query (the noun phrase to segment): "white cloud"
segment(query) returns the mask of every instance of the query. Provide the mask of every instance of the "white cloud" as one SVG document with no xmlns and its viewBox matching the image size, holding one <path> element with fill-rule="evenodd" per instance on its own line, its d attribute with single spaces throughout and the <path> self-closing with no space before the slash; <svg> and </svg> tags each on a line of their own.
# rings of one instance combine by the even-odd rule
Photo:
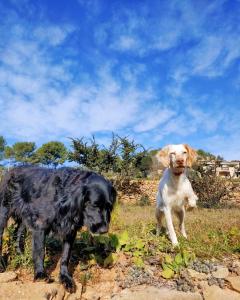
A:
<svg viewBox="0 0 240 300">
<path fill-rule="evenodd" d="M 154 129 L 160 125 L 165 123 L 170 119 L 177 113 L 169 108 L 165 108 L 161 106 L 153 106 L 145 111 L 142 112 L 141 121 L 134 126 L 134 130 L 137 132 L 143 132 L 148 131 Z"/>
<path fill-rule="evenodd" d="M 55 46 L 59 45 L 64 42 L 64 41 L 68 35 L 74 31 L 75 29 L 74 27 L 69 25 L 65 25 L 61 27 L 55 25 L 51 25 L 48 24 L 37 27 L 33 32 L 33 37 L 40 41 L 44 44 L 46 44 L 50 46 Z"/>
<path fill-rule="evenodd" d="M 140 90 L 135 86 L 134 71 L 127 69 L 133 76 L 129 77 L 128 86 L 123 89 L 119 81 L 115 79 L 112 73 L 114 62 L 102 62 L 97 71 L 94 81 L 86 73 L 85 82 L 73 81 L 69 64 L 74 66 L 74 61 L 70 60 L 67 64 L 64 60 L 54 62 L 55 47 L 63 43 L 72 30 L 66 29 L 62 35 L 60 27 L 52 26 L 46 28 L 42 26 L 35 29 L 34 37 L 27 38 L 23 28 L 18 25 L 17 36 L 14 31 L 14 39 L 9 38 L 2 48 L 0 59 L 3 64 L 0 74 L 1 83 L 2 87 L 0 91 L 0 105 L 2 113 L 0 123 L 1 133 L 7 137 L 13 137 L 19 140 L 45 141 L 52 138 L 59 139 L 66 137 L 88 135 L 94 132 L 105 131 L 117 131 L 133 124 L 139 116 L 142 102 L 150 97 L 149 93 Z M 54 38 L 50 39 L 53 34 Z"/>
</svg>

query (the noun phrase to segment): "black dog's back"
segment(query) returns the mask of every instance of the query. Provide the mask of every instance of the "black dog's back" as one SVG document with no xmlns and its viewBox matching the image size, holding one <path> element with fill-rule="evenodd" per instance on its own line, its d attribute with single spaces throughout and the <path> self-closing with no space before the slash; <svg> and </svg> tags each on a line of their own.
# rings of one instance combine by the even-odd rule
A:
<svg viewBox="0 0 240 300">
<path fill-rule="evenodd" d="M 65 221 L 66 216 L 70 215 L 75 218 L 78 227 L 82 227 L 83 216 L 80 214 L 74 216 L 76 212 L 76 205 L 80 205 L 81 200 L 85 194 L 85 190 L 95 186 L 100 186 L 101 190 L 105 193 L 105 201 L 112 203 L 116 199 L 108 199 L 112 193 L 114 198 L 116 197 L 115 192 L 110 183 L 103 177 L 93 172 L 80 170 L 71 168 L 51 169 L 36 167 L 17 167 L 5 174 L 0 186 L 0 205 L 11 207 L 9 214 L 17 219 L 22 219 L 29 228 L 37 229 L 39 226 L 43 229 L 52 229 L 59 233 L 58 226 L 62 227 L 60 223 Z M 60 235 L 68 229 L 68 225 L 60 230 Z"/>
</svg>

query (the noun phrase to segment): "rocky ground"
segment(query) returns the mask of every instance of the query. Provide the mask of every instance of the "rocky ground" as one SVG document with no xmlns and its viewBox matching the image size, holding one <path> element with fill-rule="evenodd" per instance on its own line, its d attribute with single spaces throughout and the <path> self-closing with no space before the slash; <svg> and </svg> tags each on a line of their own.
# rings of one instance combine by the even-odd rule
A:
<svg viewBox="0 0 240 300">
<path fill-rule="evenodd" d="M 0 274 L 0 300 L 34 300 L 68 300 L 111 300 L 109 299 L 118 300 L 153 300 L 157 299 L 168 300 L 178 299 L 179 300 L 202 300 L 200 299 L 209 300 L 240 300 L 240 260 L 226 259 L 220 265 L 218 261 L 195 261 L 187 269 L 183 269 L 176 277 L 171 280 L 166 280 L 160 277 L 158 264 L 151 261 L 146 265 L 145 269 L 141 269 L 131 266 L 126 266 L 127 262 L 123 262 L 111 269 L 101 270 L 101 276 L 96 283 L 93 279 L 85 284 L 78 282 L 75 277 L 76 287 L 76 292 L 72 294 L 67 293 L 61 285 L 57 283 L 57 279 L 51 283 L 39 282 L 32 282 L 29 276 L 25 276 L 20 272 L 15 272 L 9 271 Z"/>
</svg>

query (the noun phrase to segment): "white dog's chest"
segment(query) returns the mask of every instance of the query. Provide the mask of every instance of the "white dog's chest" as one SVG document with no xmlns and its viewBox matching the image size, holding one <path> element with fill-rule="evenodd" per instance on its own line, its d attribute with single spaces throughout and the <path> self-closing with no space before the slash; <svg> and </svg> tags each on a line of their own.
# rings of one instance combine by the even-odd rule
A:
<svg viewBox="0 0 240 300">
<path fill-rule="evenodd" d="M 191 197 L 191 188 L 189 191 L 189 187 L 187 181 L 176 188 L 176 186 L 172 186 L 165 183 L 163 186 L 160 182 L 160 186 L 157 204 L 160 207 L 166 206 L 173 207 L 182 207 L 184 204 L 187 198 Z"/>
<path fill-rule="evenodd" d="M 183 205 L 185 200 L 187 197 L 187 190 L 185 190 L 181 188 L 182 189 L 177 190 L 169 189 L 167 195 L 168 193 L 167 198 L 169 203 L 168 204 L 173 207 L 174 206 L 181 206 Z"/>
</svg>

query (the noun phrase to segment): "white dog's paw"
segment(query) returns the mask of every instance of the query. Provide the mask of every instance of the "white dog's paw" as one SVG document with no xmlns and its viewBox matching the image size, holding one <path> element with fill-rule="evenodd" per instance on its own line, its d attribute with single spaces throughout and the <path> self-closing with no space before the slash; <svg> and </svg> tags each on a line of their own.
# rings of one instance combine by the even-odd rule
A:
<svg viewBox="0 0 240 300">
<path fill-rule="evenodd" d="M 174 247 L 177 246 L 178 246 L 178 242 L 177 238 L 172 238 L 171 240 L 172 244 Z"/>
<path fill-rule="evenodd" d="M 183 237 L 187 239 L 187 235 L 185 231 L 181 231 Z"/>
</svg>

